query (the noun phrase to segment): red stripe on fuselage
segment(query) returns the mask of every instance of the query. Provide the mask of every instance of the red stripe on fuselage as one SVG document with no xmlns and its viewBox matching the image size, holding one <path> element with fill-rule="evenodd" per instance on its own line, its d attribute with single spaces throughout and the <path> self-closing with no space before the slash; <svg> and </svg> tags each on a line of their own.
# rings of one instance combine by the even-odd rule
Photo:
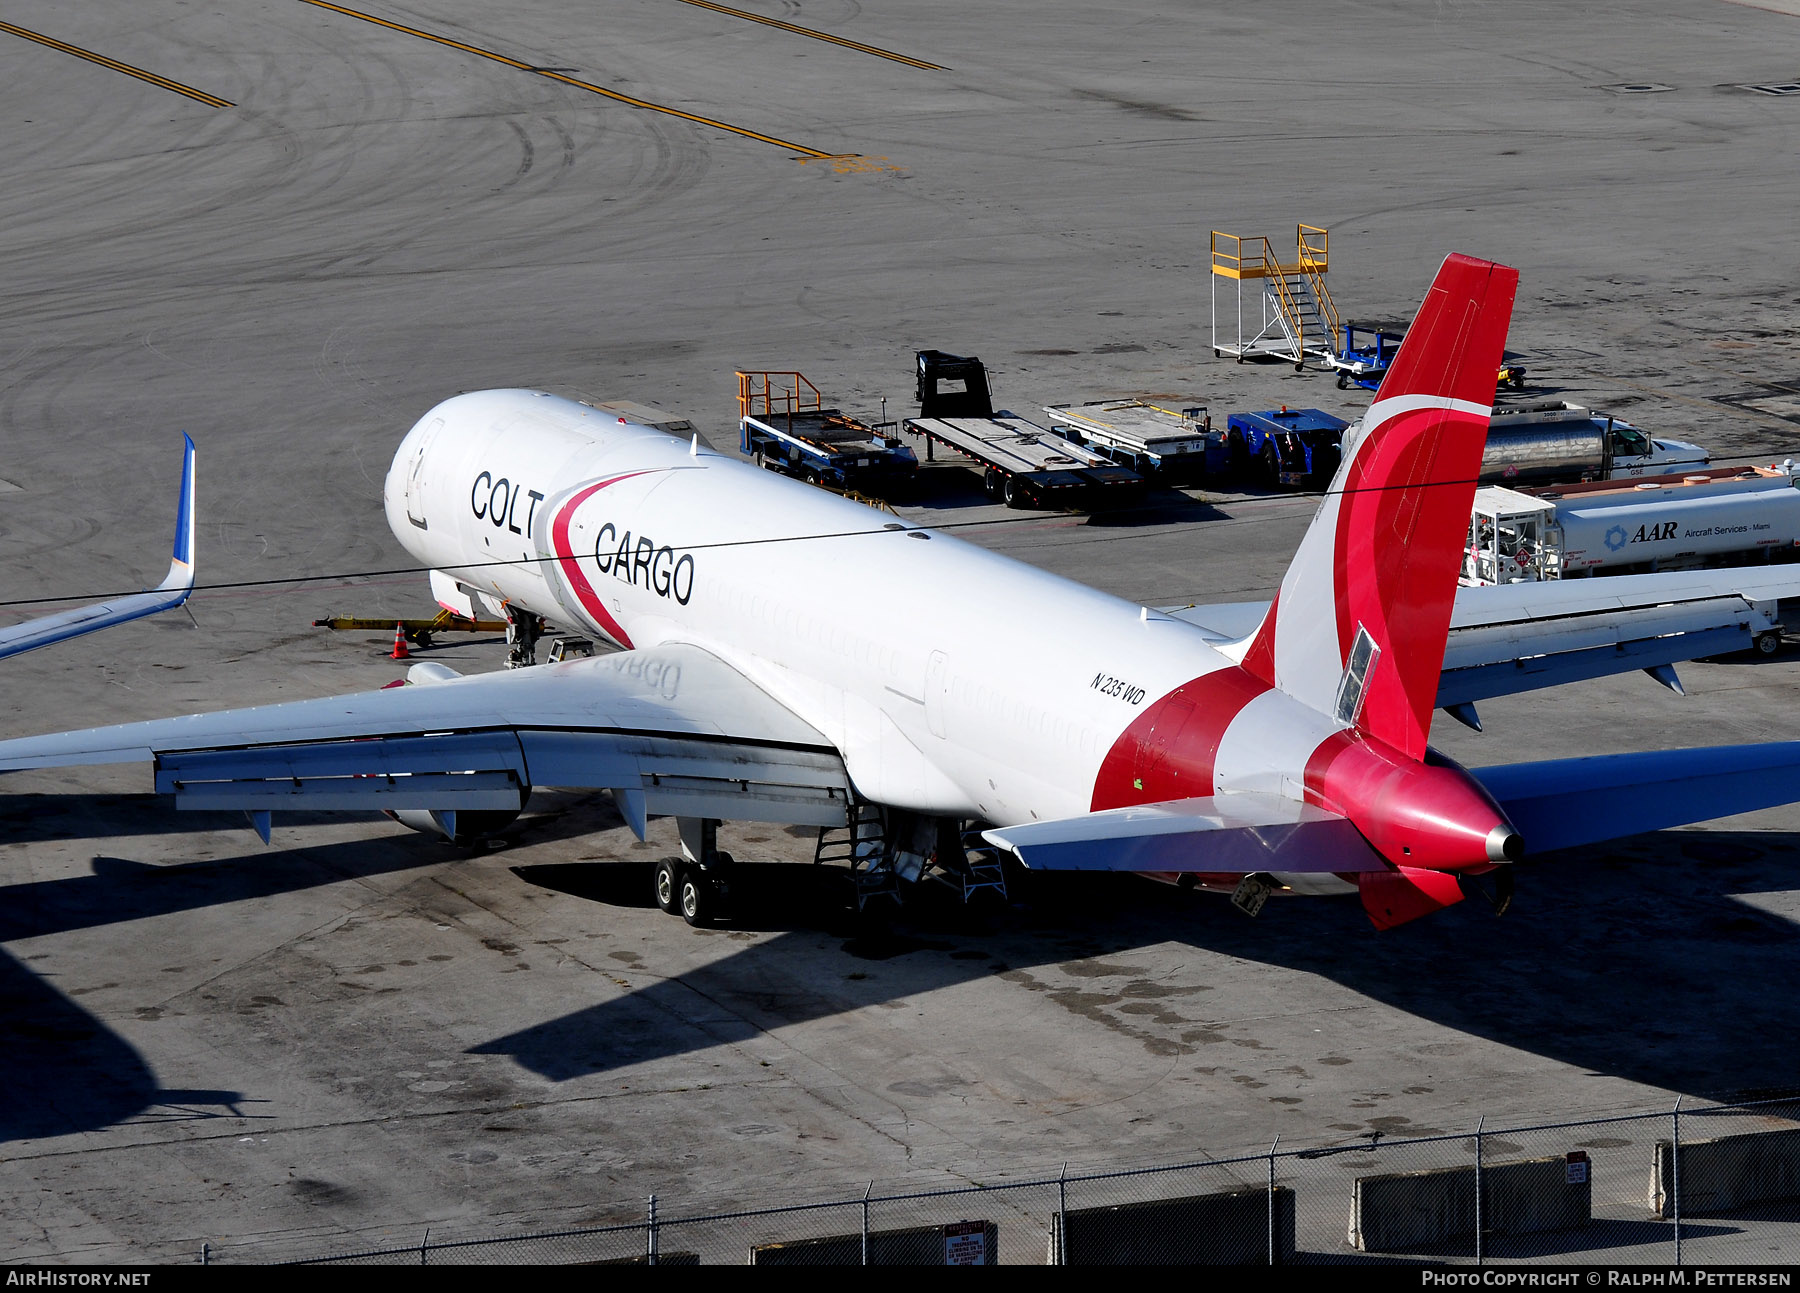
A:
<svg viewBox="0 0 1800 1293">
<path fill-rule="evenodd" d="M 1108 751 L 1096 779 L 1090 810 L 1097 811 L 1139 804 L 1211 796 L 1218 748 L 1226 729 L 1252 700 L 1271 689 L 1269 683 L 1234 665 L 1195 678 L 1156 701 L 1133 721 Z"/>
<path fill-rule="evenodd" d="M 1330 770 L 1333 763 L 1351 746 L 1359 742 L 1360 736 L 1352 729 L 1340 729 L 1323 740 L 1309 757 L 1303 775 L 1305 802 L 1340 813 L 1344 810 L 1337 797 L 1328 792 Z"/>
<path fill-rule="evenodd" d="M 1265 615 L 1242 660 L 1242 667 L 1252 675 L 1273 685 L 1275 676 L 1274 655 L 1274 641 L 1280 601 L 1279 589 Z"/>
<path fill-rule="evenodd" d="M 568 534 L 575 511 L 599 490 L 623 480 L 649 473 L 645 471 L 636 471 L 609 478 L 584 488 L 576 494 L 558 511 L 550 527 L 551 545 L 567 582 L 581 604 L 595 618 L 596 624 L 622 646 L 630 650 L 633 645 L 623 629 L 606 609 L 602 601 L 580 568 L 578 559 L 569 549 Z"/>
</svg>

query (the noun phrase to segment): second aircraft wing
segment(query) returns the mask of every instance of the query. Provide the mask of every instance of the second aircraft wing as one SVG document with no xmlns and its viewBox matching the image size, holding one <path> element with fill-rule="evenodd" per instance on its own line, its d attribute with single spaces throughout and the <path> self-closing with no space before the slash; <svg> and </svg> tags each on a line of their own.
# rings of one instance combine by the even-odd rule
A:
<svg viewBox="0 0 1800 1293">
<path fill-rule="evenodd" d="M 1660 670 L 1679 662 L 1751 648 L 1755 634 L 1772 620 L 1775 601 L 1800 596 L 1800 564 L 1601 577 L 1460 589 L 1456 595 L 1436 704 L 1445 707 L 1633 670 Z M 1264 601 L 1163 608 L 1161 612 L 1203 628 L 1226 651 L 1254 634 L 1268 607 Z"/>
<path fill-rule="evenodd" d="M 195 448 L 191 437 L 185 437 L 184 461 L 173 554 L 166 578 L 154 589 L 39 617 L 0 629 L 0 658 L 15 655 L 179 606 L 187 600 L 194 586 L 195 564 Z"/>
</svg>

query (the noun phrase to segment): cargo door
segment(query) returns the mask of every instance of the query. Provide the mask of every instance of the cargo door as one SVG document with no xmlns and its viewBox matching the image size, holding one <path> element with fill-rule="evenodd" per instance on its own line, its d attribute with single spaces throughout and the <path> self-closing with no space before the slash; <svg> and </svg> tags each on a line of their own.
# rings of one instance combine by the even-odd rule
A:
<svg viewBox="0 0 1800 1293">
<path fill-rule="evenodd" d="M 947 736 L 946 709 L 948 686 L 947 653 L 934 650 L 927 663 L 924 691 L 924 701 L 928 728 L 935 737 L 943 738 Z"/>
<path fill-rule="evenodd" d="M 430 447 L 444 425 L 444 418 L 435 418 L 422 435 L 409 465 L 405 492 L 407 513 L 410 523 L 421 529 L 428 529 L 423 496 L 426 481 L 425 474 L 425 463 Z"/>
</svg>

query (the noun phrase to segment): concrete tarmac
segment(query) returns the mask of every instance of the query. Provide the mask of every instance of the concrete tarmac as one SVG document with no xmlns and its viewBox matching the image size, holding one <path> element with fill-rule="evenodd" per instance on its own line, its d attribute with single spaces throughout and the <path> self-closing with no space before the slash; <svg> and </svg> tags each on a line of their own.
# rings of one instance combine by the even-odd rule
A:
<svg viewBox="0 0 1800 1293">
<path fill-rule="evenodd" d="M 1510 345 L 1530 363 L 1536 395 L 1582 401 L 1737 459 L 1776 460 L 1800 448 L 1800 358 L 1793 353 L 1800 96 L 1741 87 L 1789 85 L 1800 16 L 1740 3 L 1186 5 L 746 3 L 748 9 L 913 60 L 907 62 L 688 4 L 427 1 L 364 10 L 412 33 L 321 4 L 13 0 L 6 22 L 164 79 L 150 81 L 0 28 L 0 444 L 0 602 L 139 589 L 164 570 L 183 428 L 199 443 L 200 593 L 180 612 L 4 663 L 7 732 L 21 734 L 362 689 L 397 677 L 384 638 L 311 629 L 317 616 L 429 614 L 429 590 L 386 531 L 378 494 L 395 445 L 422 411 L 454 391 L 513 384 L 660 405 L 732 443 L 736 368 L 800 369 L 845 410 L 907 414 L 915 349 L 980 354 L 1010 407 L 1141 394 L 1229 411 L 1292 404 L 1353 416 L 1368 397 L 1284 366 L 1213 357 L 1208 230 L 1290 239 L 1297 220 L 1331 228 L 1333 293 L 1349 318 L 1405 318 L 1447 251 L 1501 259 L 1524 273 Z M 1380 936 L 1353 901 L 1275 902 L 1252 922 L 1218 899 L 1134 882 L 1050 886 L 996 911 L 917 903 L 881 935 L 856 931 L 814 894 L 808 837 L 734 826 L 726 847 L 766 866 L 737 925 L 697 933 L 649 905 L 649 862 L 674 849 L 669 823 L 638 845 L 603 796 L 541 795 L 499 848 L 462 852 L 381 820 L 279 819 L 270 849 L 235 820 L 176 814 L 130 766 L 7 776 L 0 800 L 0 1260 L 188 1260 L 204 1241 L 238 1260 L 622 1218 L 654 1192 L 672 1209 L 763 1203 L 1203 1155 L 1578 1116 L 1796 1086 L 1799 810 L 1773 811 L 1522 866 L 1514 908 L 1498 921 L 1477 900 Z M 987 505 L 971 472 L 946 463 L 910 515 L 1038 565 L 1153 604 L 1268 596 L 1312 511 L 1308 499 L 1168 492 L 1125 517 L 1024 516 Z M 1484 704 L 1485 736 L 1440 722 L 1441 747 L 1469 764 L 1800 736 L 1800 664 L 1785 658 L 1688 665 L 1683 699 L 1636 675 Z M 499 667 L 501 644 L 477 639 L 429 653 L 463 670 Z M 1020 625 L 1019 651 L 1055 651 L 1054 630 Z"/>
</svg>

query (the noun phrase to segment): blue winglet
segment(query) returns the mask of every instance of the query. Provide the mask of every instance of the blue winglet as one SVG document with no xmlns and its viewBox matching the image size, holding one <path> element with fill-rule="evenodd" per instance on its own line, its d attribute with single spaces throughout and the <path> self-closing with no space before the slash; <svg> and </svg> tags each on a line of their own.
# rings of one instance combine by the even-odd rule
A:
<svg viewBox="0 0 1800 1293">
<path fill-rule="evenodd" d="M 190 435 L 184 432 L 184 462 L 173 551 L 173 559 L 190 567 L 194 564 L 195 490 L 195 445 Z"/>
</svg>

